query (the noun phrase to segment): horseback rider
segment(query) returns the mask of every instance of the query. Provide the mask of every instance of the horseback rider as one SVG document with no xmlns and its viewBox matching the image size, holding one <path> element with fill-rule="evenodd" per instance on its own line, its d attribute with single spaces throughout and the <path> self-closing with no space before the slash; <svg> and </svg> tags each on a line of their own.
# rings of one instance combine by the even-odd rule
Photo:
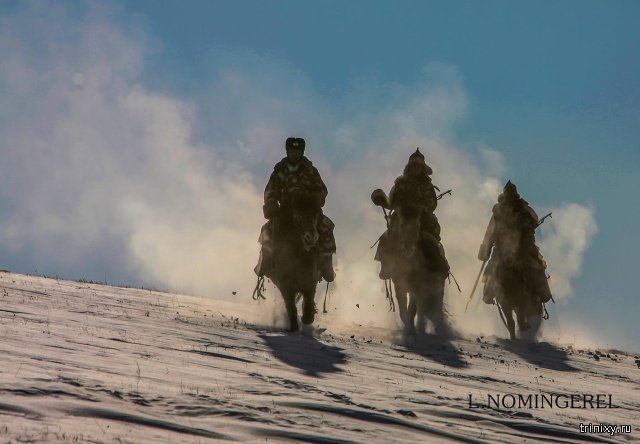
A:
<svg viewBox="0 0 640 444">
<path fill-rule="evenodd" d="M 375 260 L 382 262 L 379 276 L 382 280 L 391 278 L 396 247 L 390 238 L 389 231 L 395 228 L 397 221 L 395 214 L 398 210 L 411 206 L 422 209 L 420 225 L 421 226 L 420 237 L 422 241 L 429 242 L 436 246 L 443 264 L 447 272 L 449 268 L 441 241 L 440 233 L 441 229 L 437 218 L 434 213 L 437 206 L 436 188 L 432 183 L 430 176 L 434 171 L 426 164 L 424 155 L 417 149 L 409 158 L 402 175 L 397 178 L 389 194 L 388 203 L 382 206 L 395 211 L 389 219 L 389 227 L 380 238 Z"/>
<path fill-rule="evenodd" d="M 490 283 L 492 276 L 496 269 L 498 261 L 509 261 L 521 264 L 525 272 L 526 280 L 523 284 L 527 285 L 534 302 L 547 303 L 552 297 L 545 271 L 547 266 L 535 242 L 535 231 L 540 222 L 537 214 L 518 193 L 515 185 L 509 180 L 498 198 L 498 203 L 494 205 L 491 218 L 478 254 L 478 259 L 482 261 L 489 261 L 483 277 L 485 284 L 483 301 L 488 304 L 494 304 L 494 299 L 500 303 L 499 297 Z M 502 258 L 499 252 L 516 246 L 517 258 Z"/>
<path fill-rule="evenodd" d="M 302 191 L 312 196 L 320 208 L 324 206 L 328 191 L 318 171 L 304 154 L 305 148 L 305 139 L 289 137 L 285 142 L 286 152 L 286 157 L 276 164 L 264 191 L 263 215 L 269 221 L 263 225 L 259 240 L 261 248 L 259 261 L 254 270 L 257 275 L 270 277 L 270 272 L 274 261 L 273 252 L 274 248 L 273 221 L 277 219 L 281 210 L 290 206 L 293 194 Z M 319 267 L 321 275 L 328 283 L 336 279 L 332 264 L 332 256 L 336 251 L 335 239 L 333 233 L 334 224 L 327 216 L 321 213 L 318 223 L 318 239 L 317 250 L 319 257 Z"/>
</svg>

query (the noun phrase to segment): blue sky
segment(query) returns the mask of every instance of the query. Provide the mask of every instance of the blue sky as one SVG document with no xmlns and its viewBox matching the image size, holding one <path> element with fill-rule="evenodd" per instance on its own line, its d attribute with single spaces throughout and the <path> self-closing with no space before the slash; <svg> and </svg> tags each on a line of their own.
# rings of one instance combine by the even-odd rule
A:
<svg viewBox="0 0 640 444">
<path fill-rule="evenodd" d="M 501 181 L 514 180 L 524 197 L 538 210 L 573 203 L 591 209 L 597 226 L 581 256 L 581 273 L 571 276 L 572 292 L 557 315 L 570 316 L 589 330 L 601 332 L 610 341 L 630 347 L 640 339 L 635 323 L 639 315 L 635 274 L 640 241 L 635 229 L 640 226 L 640 203 L 635 190 L 640 189 L 640 3 L 629 1 L 504 2 L 260 1 L 212 1 L 166 2 L 138 0 L 108 3 L 60 2 L 54 7 L 32 2 L 0 1 L 2 50 L 18 51 L 26 67 L 45 70 L 59 59 L 43 41 L 55 42 L 68 59 L 80 65 L 82 58 L 96 57 L 115 40 L 98 36 L 94 48 L 73 40 L 91 28 L 106 27 L 123 42 L 104 57 L 107 63 L 122 56 L 123 81 L 153 97 L 163 97 L 178 104 L 190 145 L 215 147 L 217 163 L 247 174 L 251 189 L 260 191 L 269 173 L 270 163 L 282 153 L 252 153 L 247 133 L 277 139 L 292 131 L 326 146 L 340 139 L 326 134 L 343 134 L 353 127 L 363 142 L 308 155 L 340 179 L 341 165 L 374 151 L 375 123 L 384 122 L 389 110 L 398 110 L 421 94 L 436 104 L 433 127 L 420 128 L 417 140 L 436 140 L 481 165 L 482 148 L 499 154 L 502 165 L 492 176 Z M 149 282 L 170 287 L 180 284 L 180 278 L 162 280 L 127 261 L 133 247 L 113 242 L 121 231 L 106 229 L 97 234 L 90 230 L 91 240 L 77 247 L 76 259 L 51 254 L 66 237 L 39 243 L 22 240 L 17 234 L 0 246 L 2 269 L 50 274 L 131 283 Z M 19 122 L 50 122 L 17 97 L 0 106 L 0 129 Z M 35 211 L 6 194 L 21 180 L 4 178 L 1 220 L 7 222 L 13 213 Z M 240 145 L 259 160 L 244 163 L 232 153 Z M 14 77 L 6 75 L 0 87 L 16 90 Z M 6 131 L 4 145 L 23 136 Z M 438 112 L 438 91 L 444 91 L 442 114 Z M 487 220 L 468 220 L 483 231 Z M 128 59 L 118 50 L 132 47 L 133 55 Z M 23 29 L 43 19 L 42 28 Z M 47 102 L 56 110 L 56 99 L 52 93 Z M 40 51 L 51 55 L 36 63 Z M 98 248 L 105 254 L 88 254 Z M 337 226 L 341 216 L 332 214 Z M 72 29 L 61 32 L 55 25 Z"/>
</svg>

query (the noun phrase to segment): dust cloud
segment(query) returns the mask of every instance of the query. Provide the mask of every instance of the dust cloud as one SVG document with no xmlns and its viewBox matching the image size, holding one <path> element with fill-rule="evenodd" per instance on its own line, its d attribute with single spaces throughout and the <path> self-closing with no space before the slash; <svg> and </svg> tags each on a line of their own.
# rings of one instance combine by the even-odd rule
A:
<svg viewBox="0 0 640 444">
<path fill-rule="evenodd" d="M 82 22 L 72 21 L 64 8 L 33 2 L 0 20 L 0 94 L 4 98 L 0 107 L 0 243 L 4 263 L 53 275 L 147 285 L 217 298 L 249 301 L 255 280 L 263 189 L 272 166 L 284 153 L 284 139 L 290 135 L 307 138 L 307 155 L 319 169 L 330 191 L 325 212 L 336 224 L 338 278 L 328 292 L 329 313 L 320 317 L 320 322 L 395 327 L 399 321 L 389 310 L 371 246 L 385 229 L 382 213 L 368 199 L 373 188 L 389 190 L 411 153 L 419 146 L 433 170 L 433 183 L 443 191 L 453 189 L 453 195 L 442 198 L 436 211 L 442 227 L 443 243 L 454 274 L 463 290 L 447 284 L 446 302 L 452 318 L 460 331 L 495 333 L 503 327 L 490 307 L 478 306 L 464 315 L 464 306 L 480 266 L 477 254 L 492 207 L 508 175 L 508 164 L 498 150 L 479 141 L 475 148 L 457 146 L 453 126 L 467 114 L 467 94 L 456 68 L 438 63 L 427 64 L 419 81 L 410 85 L 383 85 L 374 99 L 362 101 L 362 91 L 356 89 L 337 104 L 319 97 L 308 78 L 281 62 L 246 53 L 240 62 L 229 55 L 199 94 L 182 97 L 146 87 L 145 61 L 152 57 L 148 35 L 111 22 L 110 14 L 94 7 Z M 559 301 L 572 295 L 571 282 L 580 273 L 582 258 L 596 229 L 593 209 L 577 203 L 559 203 L 539 242 L 548 262 L 552 289 Z M 282 315 L 272 305 L 268 321 L 279 325 Z M 271 285 L 267 297 L 280 299 Z"/>
</svg>

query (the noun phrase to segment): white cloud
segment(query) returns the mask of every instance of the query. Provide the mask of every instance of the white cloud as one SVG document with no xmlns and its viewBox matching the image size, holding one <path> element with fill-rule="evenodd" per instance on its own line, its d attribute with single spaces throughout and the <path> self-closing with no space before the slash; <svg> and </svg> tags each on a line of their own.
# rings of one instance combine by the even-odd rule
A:
<svg viewBox="0 0 640 444">
<path fill-rule="evenodd" d="M 573 294 L 571 283 L 581 272 L 583 258 L 592 238 L 597 231 L 593 208 L 572 203 L 562 205 L 556 208 L 551 209 L 552 219 L 548 219 L 542 227 L 542 235 L 540 241 L 540 247 L 548 266 L 548 272 L 551 276 L 549 281 L 554 297 L 559 301 L 569 297 Z"/>
<path fill-rule="evenodd" d="M 19 66 L 25 76 L 18 80 L 5 70 L 1 71 L 3 92 L 11 92 L 16 82 L 21 92 L 2 107 L 25 109 L 23 115 L 2 121 L 0 136 L 3 161 L 0 166 L 5 200 L 11 210 L 3 212 L 1 237 L 18 254 L 33 251 L 34 267 L 54 273 L 60 269 L 73 270 L 76 276 L 102 277 L 100 269 L 90 269 L 88 258 L 101 257 L 95 268 L 111 263 L 116 276 L 133 276 L 139 280 L 173 288 L 202 292 L 235 288 L 238 278 L 220 271 L 230 264 L 236 269 L 255 255 L 260 213 L 260 196 L 247 173 L 237 174 L 234 165 L 217 163 L 215 147 L 198 145 L 192 141 L 193 107 L 187 102 L 147 91 L 139 80 L 140 65 L 145 53 L 139 42 L 126 39 L 118 27 L 95 17 L 78 25 L 53 10 L 56 21 L 41 23 L 31 10 L 23 15 L 6 19 L 0 43 L 12 67 Z M 32 42 L 28 50 L 19 51 L 13 43 L 31 28 L 34 20 L 40 24 L 40 40 Z M 250 244 L 237 240 L 250 232 L 254 241 Z"/>
<path fill-rule="evenodd" d="M 482 164 L 486 171 L 492 175 L 498 177 L 504 177 L 507 170 L 503 155 L 499 152 L 495 150 L 490 148 L 483 143 L 481 143 L 479 148 L 479 152 L 481 157 Z"/>
</svg>

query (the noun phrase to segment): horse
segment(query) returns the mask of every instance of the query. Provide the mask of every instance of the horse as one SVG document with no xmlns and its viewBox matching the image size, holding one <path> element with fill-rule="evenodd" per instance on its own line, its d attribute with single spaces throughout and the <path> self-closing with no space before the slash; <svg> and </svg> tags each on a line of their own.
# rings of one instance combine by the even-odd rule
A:
<svg viewBox="0 0 640 444">
<path fill-rule="evenodd" d="M 508 330 L 511 340 L 516 340 L 516 322 L 522 336 L 526 339 L 535 339 L 541 325 L 544 307 L 541 301 L 536 295 L 537 286 L 541 283 L 539 267 L 523 240 L 523 229 L 515 224 L 502 232 L 494 246 L 490 262 L 485 273 L 486 278 L 483 291 L 496 301 L 500 315 Z M 542 270 L 542 277 L 546 285 L 546 279 Z"/>
<path fill-rule="evenodd" d="M 316 311 L 315 302 L 315 294 L 320 275 L 318 264 L 317 243 L 319 238 L 318 225 L 322 213 L 320 205 L 314 197 L 306 193 L 293 193 L 290 204 L 280 209 L 279 215 L 274 222 L 274 264 L 269 277 L 279 290 L 284 300 L 289 322 L 288 331 L 294 332 L 299 330 L 296 303 L 297 298 L 301 295 L 303 301 L 301 323 L 308 325 L 313 323 Z"/>
<path fill-rule="evenodd" d="M 395 290 L 395 294 L 398 304 L 400 317 L 408 333 L 426 333 L 427 319 L 432 322 L 436 335 L 446 335 L 450 333 L 444 310 L 444 284 L 450 270 L 440 243 L 434 236 L 425 232 L 423 225 L 428 217 L 423 208 L 418 206 L 406 206 L 395 211 L 391 217 L 392 221 L 389 231 L 390 241 L 394 246 L 392 257 L 391 277 Z"/>
</svg>

